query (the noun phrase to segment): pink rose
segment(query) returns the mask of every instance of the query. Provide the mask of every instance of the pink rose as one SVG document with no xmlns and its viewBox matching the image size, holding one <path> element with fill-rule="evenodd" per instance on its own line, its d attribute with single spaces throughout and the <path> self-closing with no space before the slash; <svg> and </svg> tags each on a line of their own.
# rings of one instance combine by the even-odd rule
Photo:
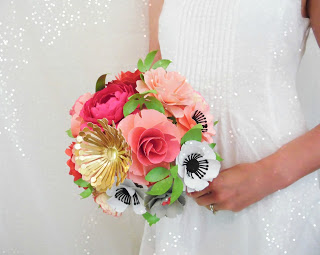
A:
<svg viewBox="0 0 320 255">
<path fill-rule="evenodd" d="M 103 89 L 95 93 L 93 97 L 89 100 L 86 103 L 82 109 L 80 116 L 87 122 L 98 124 L 97 119 L 107 118 L 110 123 L 114 121 L 116 125 L 117 123 L 124 118 L 123 111 L 123 107 L 128 100 L 128 96 L 129 97 L 137 92 L 132 85 L 128 85 L 118 80 L 115 80 L 107 84 L 106 88 Z"/>
<path fill-rule="evenodd" d="M 142 110 L 140 113 L 128 116 L 119 123 L 118 128 L 121 129 L 126 140 L 131 147 L 133 163 L 129 170 L 128 178 L 137 183 L 148 186 L 149 182 L 145 180 L 145 177 L 148 172 L 154 168 L 159 166 L 167 168 L 169 167 L 169 163 L 175 160 L 180 151 L 180 141 L 181 137 L 178 128 L 167 119 L 165 115 L 155 110 Z"/>
<path fill-rule="evenodd" d="M 70 111 L 70 115 L 72 116 L 71 123 L 71 130 L 73 137 L 79 136 L 78 135 L 80 131 L 80 128 L 84 121 L 83 119 L 80 115 L 81 109 L 82 111 L 83 106 L 93 95 L 89 94 L 91 93 L 86 93 L 78 98 Z"/>
<path fill-rule="evenodd" d="M 177 72 L 167 72 L 161 67 L 156 69 L 152 69 L 149 71 L 145 72 L 144 78 L 145 82 L 141 80 L 137 81 L 137 89 L 140 93 L 149 90 L 156 90 L 158 94 L 151 94 L 159 100 L 160 100 L 166 110 L 170 113 L 177 118 L 183 116 L 183 106 L 190 105 L 193 101 L 193 90 L 190 84 L 186 82 L 186 79 Z"/>
<path fill-rule="evenodd" d="M 177 126 L 180 132 L 181 137 L 182 136 L 191 128 L 197 124 L 202 124 L 203 127 L 202 132 L 202 139 L 207 142 L 212 144 L 213 140 L 211 137 L 215 135 L 215 131 L 213 127 L 213 116 L 210 112 L 210 108 L 208 104 L 207 105 L 202 97 L 197 97 L 197 102 L 189 106 L 186 106 L 183 111 L 184 113 L 183 117 L 175 119 L 177 120 Z"/>
</svg>

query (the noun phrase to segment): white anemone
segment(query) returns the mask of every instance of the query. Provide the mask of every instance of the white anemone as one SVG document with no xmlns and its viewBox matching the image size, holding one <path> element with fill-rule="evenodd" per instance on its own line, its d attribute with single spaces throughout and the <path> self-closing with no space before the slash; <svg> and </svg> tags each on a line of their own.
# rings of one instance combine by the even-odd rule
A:
<svg viewBox="0 0 320 255">
<path fill-rule="evenodd" d="M 178 172 L 179 175 L 183 180 L 188 192 L 200 191 L 206 188 L 209 184 L 218 174 L 221 166 L 220 162 L 216 159 L 216 155 L 212 149 L 207 142 L 187 141 L 182 147 L 180 153 L 177 158 Z"/>
<path fill-rule="evenodd" d="M 136 214 L 144 214 L 146 211 L 143 200 L 144 192 L 142 188 L 138 188 L 131 180 L 127 179 L 124 182 L 118 186 L 114 185 L 110 190 L 107 190 L 107 195 L 110 196 L 110 197 L 107 202 L 112 209 L 117 212 L 120 213 L 124 212 L 127 208 L 128 206 L 132 205 L 133 209 Z"/>
</svg>

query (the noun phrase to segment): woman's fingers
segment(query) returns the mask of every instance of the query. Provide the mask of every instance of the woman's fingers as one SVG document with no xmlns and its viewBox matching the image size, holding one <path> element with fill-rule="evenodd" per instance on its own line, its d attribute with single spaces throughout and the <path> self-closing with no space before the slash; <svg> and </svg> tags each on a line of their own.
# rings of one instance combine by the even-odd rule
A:
<svg viewBox="0 0 320 255">
<path fill-rule="evenodd" d="M 194 199 L 196 203 L 200 206 L 207 206 L 216 202 L 214 199 L 214 195 L 211 193 L 209 193 L 207 194 Z"/>
<path fill-rule="evenodd" d="M 187 195 L 195 199 L 207 194 L 211 192 L 211 189 L 210 184 L 208 187 L 201 191 L 198 191 L 197 193 L 197 191 L 190 193 L 187 192 Z"/>
</svg>

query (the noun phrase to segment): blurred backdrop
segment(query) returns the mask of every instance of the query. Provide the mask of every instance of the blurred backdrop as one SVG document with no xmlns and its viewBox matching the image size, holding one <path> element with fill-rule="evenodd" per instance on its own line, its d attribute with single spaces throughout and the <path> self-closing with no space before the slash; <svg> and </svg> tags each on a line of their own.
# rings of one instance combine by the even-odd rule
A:
<svg viewBox="0 0 320 255">
<path fill-rule="evenodd" d="M 11 0 L 1 0 L 0 5 L 0 167 L 1 171 L 0 250 L 2 254 L 137 254 L 143 229 L 144 219 L 129 212 L 119 219 L 104 215 L 91 198 L 80 200 L 80 190 L 73 183 L 73 178 L 68 175 L 67 158 L 64 151 L 71 141 L 65 133 L 70 124 L 69 110 L 78 96 L 87 92 L 94 92 L 96 79 L 102 74 L 111 73 L 109 80 L 122 70 L 134 70 L 138 58 L 145 56 L 148 51 L 148 0 Z M 310 34 L 305 55 L 297 77 L 297 88 L 309 127 L 317 125 L 320 121 L 320 71 L 320 50 L 316 44 L 314 36 Z"/>
</svg>

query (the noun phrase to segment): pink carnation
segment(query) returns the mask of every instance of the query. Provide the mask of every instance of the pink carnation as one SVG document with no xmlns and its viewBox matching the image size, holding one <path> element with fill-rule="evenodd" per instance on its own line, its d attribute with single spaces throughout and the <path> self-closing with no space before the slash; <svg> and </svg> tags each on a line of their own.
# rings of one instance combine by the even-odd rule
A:
<svg viewBox="0 0 320 255">
<path fill-rule="evenodd" d="M 134 182 L 144 185 L 150 184 L 145 179 L 146 174 L 155 167 L 162 167 L 169 168 L 169 163 L 175 160 L 180 151 L 180 141 L 181 137 L 178 128 L 167 119 L 165 115 L 155 110 L 142 110 L 141 112 L 134 115 L 130 115 L 125 118 L 119 123 L 118 128 L 121 129 L 126 140 L 131 147 L 133 163 L 129 170 L 128 177 L 130 179 Z"/>
<path fill-rule="evenodd" d="M 83 119 L 80 115 L 80 113 L 84 105 L 87 101 L 93 97 L 94 96 L 89 93 L 86 93 L 78 98 L 70 111 L 70 115 L 72 116 L 71 123 L 71 130 L 73 137 L 79 136 L 78 135 L 80 131 L 81 123 L 82 125 L 84 121 Z"/>
<path fill-rule="evenodd" d="M 151 94 L 155 97 L 161 102 L 166 110 L 171 114 L 177 118 L 183 116 L 183 106 L 190 105 L 193 101 L 193 94 L 194 92 L 190 84 L 186 82 L 186 78 L 182 76 L 176 72 L 167 72 L 161 67 L 159 68 L 150 70 L 145 73 L 144 77 L 145 83 L 141 80 L 137 81 L 137 89 L 140 93 L 149 90 L 156 90 L 158 94 Z"/>
</svg>

